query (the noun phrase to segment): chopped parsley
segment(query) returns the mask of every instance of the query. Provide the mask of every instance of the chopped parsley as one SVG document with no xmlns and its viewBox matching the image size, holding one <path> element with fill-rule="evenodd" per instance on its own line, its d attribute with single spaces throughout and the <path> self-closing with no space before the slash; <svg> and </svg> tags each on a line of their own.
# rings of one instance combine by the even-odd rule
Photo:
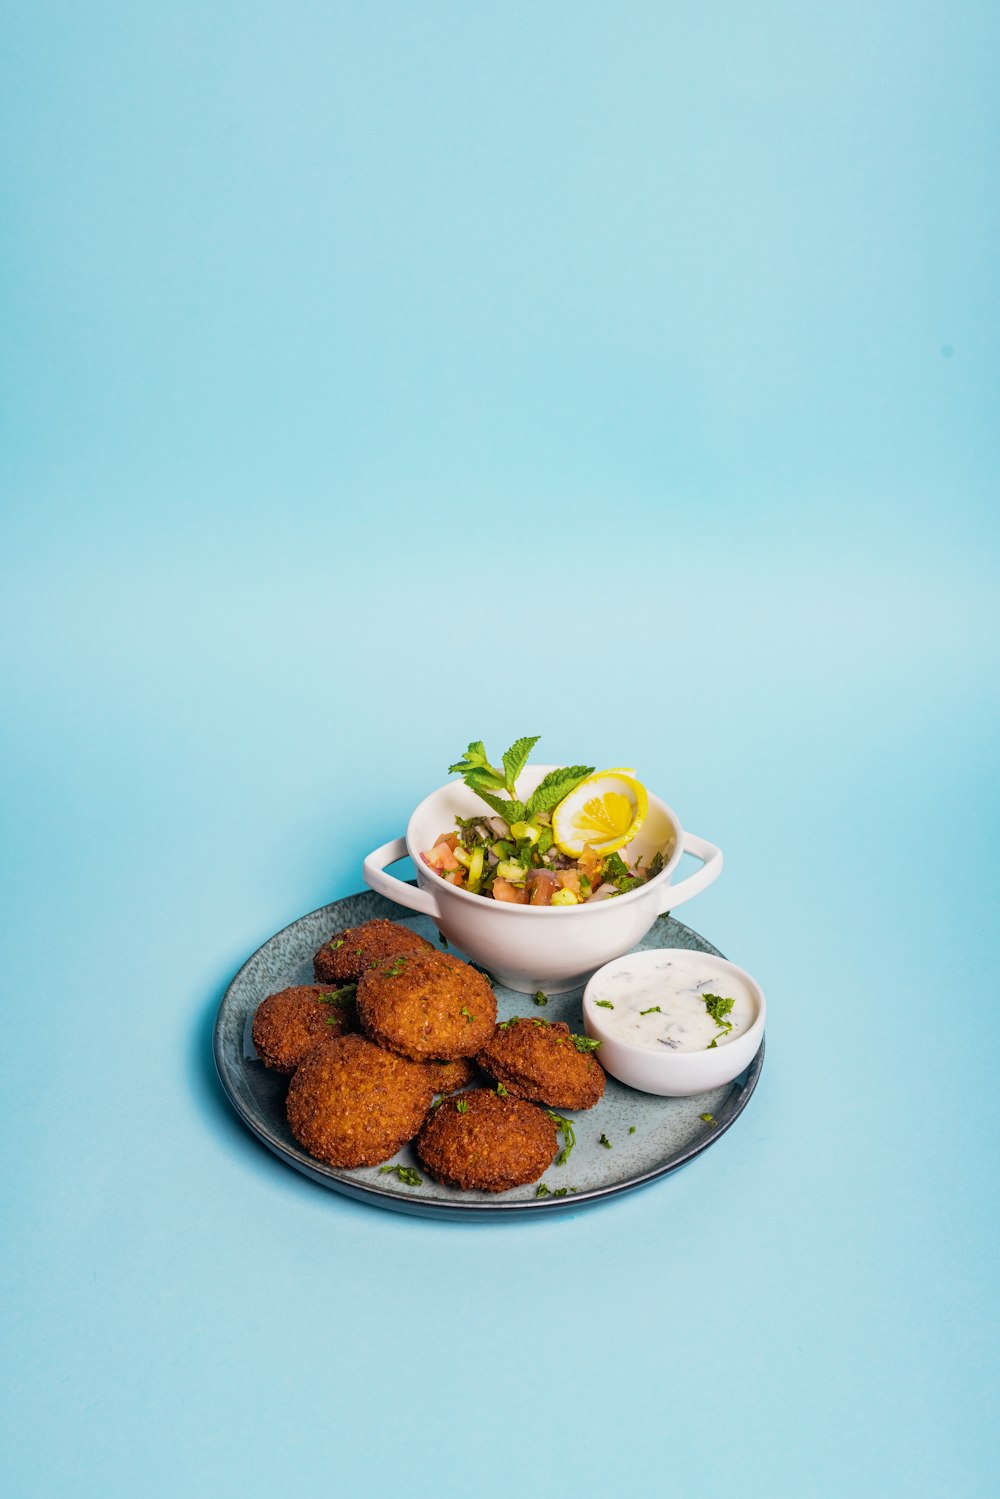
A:
<svg viewBox="0 0 1000 1499">
<path fill-rule="evenodd" d="M 534 996 L 533 1002 L 538 1006 L 544 1006 L 548 1004 L 548 999 L 543 991 L 538 991 Z"/>
<path fill-rule="evenodd" d="M 393 962 L 392 966 L 383 970 L 387 977 L 393 977 L 398 976 L 402 972 L 406 965 L 407 959 L 403 956 L 397 956 Z"/>
<path fill-rule="evenodd" d="M 318 996 L 319 1002 L 330 1005 L 343 1006 L 354 1002 L 356 996 L 357 984 L 352 983 Z"/>
<path fill-rule="evenodd" d="M 464 1003 L 461 1007 L 460 1013 L 468 1023 L 474 1022 L 475 1018 Z"/>
<path fill-rule="evenodd" d="M 612 1002 L 606 1000 L 594 1001 L 595 1006 L 611 1009 L 615 1009 Z"/>
<path fill-rule="evenodd" d="M 602 1133 L 599 1140 L 600 1145 L 609 1150 L 613 1148 L 611 1143 L 606 1134 Z"/>
<path fill-rule="evenodd" d="M 717 1126 L 717 1122 L 710 1113 L 700 1113 L 699 1118 L 707 1124 L 713 1126 Z"/>
<path fill-rule="evenodd" d="M 657 1005 L 639 1012 L 642 1017 L 651 1013 L 662 1013 L 661 1007 Z"/>
<path fill-rule="evenodd" d="M 556 1158 L 555 1165 L 560 1166 L 566 1163 L 576 1142 L 576 1137 L 572 1122 L 564 1116 L 551 1109 L 546 1109 L 546 1114 L 563 1134 L 564 1146 Z"/>
<path fill-rule="evenodd" d="M 401 1183 L 410 1186 L 421 1186 L 423 1179 L 415 1169 L 403 1165 L 389 1164 L 380 1167 L 380 1174 L 389 1173 L 396 1173 Z"/>
<path fill-rule="evenodd" d="M 601 1041 L 582 1035 L 575 1034 L 570 1037 L 577 1051 L 583 1054 L 591 1053 L 597 1049 L 602 1045 Z"/>
<path fill-rule="evenodd" d="M 543 1182 L 538 1184 L 535 1195 L 537 1197 L 543 1197 L 551 1194 L 551 1189 Z"/>
<path fill-rule="evenodd" d="M 456 1111 L 461 1114 L 466 1114 L 469 1110 L 469 1103 L 462 1097 L 456 1100 Z"/>
<path fill-rule="evenodd" d="M 568 1193 L 570 1189 L 563 1187 L 554 1190 L 552 1194 L 555 1198 L 559 1198 L 564 1197 Z"/>
<path fill-rule="evenodd" d="M 498 1081 L 496 1087 L 496 1095 L 501 1098 L 509 1096 L 509 1092 L 502 1082 Z"/>
<path fill-rule="evenodd" d="M 734 1005 L 734 999 L 730 997 L 723 998 L 717 995 L 705 993 L 701 996 L 705 1004 L 708 1013 L 718 1028 L 717 1034 L 705 1049 L 716 1049 L 719 1039 L 729 1034 L 733 1029 L 733 1023 L 725 1018 L 732 1010 Z"/>
<path fill-rule="evenodd" d="M 331 940 L 328 945 L 332 951 L 336 951 L 344 945 L 346 939 L 342 937 Z"/>
<path fill-rule="evenodd" d="M 636 1128 L 634 1125 L 630 1127 L 628 1132 L 630 1135 L 636 1133 Z"/>
</svg>

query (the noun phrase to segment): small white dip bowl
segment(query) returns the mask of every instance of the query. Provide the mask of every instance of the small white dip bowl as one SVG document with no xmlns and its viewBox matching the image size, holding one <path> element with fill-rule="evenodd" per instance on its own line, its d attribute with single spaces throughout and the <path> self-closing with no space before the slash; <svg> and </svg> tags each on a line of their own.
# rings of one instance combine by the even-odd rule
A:
<svg viewBox="0 0 1000 1499">
<path fill-rule="evenodd" d="M 607 964 L 593 974 L 582 997 L 585 1034 L 601 1043 L 597 1056 L 606 1071 L 621 1082 L 640 1091 L 665 1096 L 683 1097 L 703 1093 L 732 1081 L 750 1064 L 763 1039 L 766 1011 L 765 997 L 759 985 L 746 971 L 720 957 L 684 949 L 657 948 L 630 953 Z M 682 953 L 685 959 L 696 957 L 699 971 L 712 978 L 714 993 L 727 994 L 727 980 L 736 979 L 748 989 L 757 1014 L 748 1029 L 711 1049 L 682 1051 L 636 1044 L 608 1031 L 602 1011 L 594 1002 L 606 991 L 607 977 L 626 968 L 633 972 L 655 970 L 669 952 Z"/>
<path fill-rule="evenodd" d="M 372 852 L 363 863 L 365 883 L 396 903 L 431 916 L 449 942 L 490 971 L 500 983 L 519 992 L 563 992 L 579 985 L 590 971 L 636 946 L 661 913 L 671 911 L 709 885 L 722 870 L 722 852 L 709 842 L 683 830 L 675 813 L 659 798 L 649 793 L 649 809 L 641 829 L 623 854 L 630 862 L 639 854 L 646 863 L 655 851 L 662 850 L 667 863 L 659 875 L 630 893 L 569 907 L 535 906 L 505 903 L 460 889 L 441 878 L 422 858 L 441 835 L 454 831 L 456 816 L 489 816 L 489 809 L 461 780 L 451 781 L 423 800 L 411 815 L 405 838 L 397 838 Z M 387 866 L 409 854 L 417 870 L 417 888 L 387 873 Z M 554 766 L 530 766 L 518 779 L 518 793 L 524 799 Z M 700 860 L 703 867 L 676 885 L 671 880 L 685 851 Z"/>
</svg>

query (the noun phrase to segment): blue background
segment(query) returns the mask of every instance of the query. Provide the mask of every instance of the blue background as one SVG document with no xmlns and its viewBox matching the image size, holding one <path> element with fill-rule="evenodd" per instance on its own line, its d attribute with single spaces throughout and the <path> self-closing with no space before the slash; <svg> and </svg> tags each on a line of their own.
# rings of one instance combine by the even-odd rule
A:
<svg viewBox="0 0 1000 1499">
<path fill-rule="evenodd" d="M 702 4 L 17 4 L 2 23 L 2 316 L 3 1088 L 6 1394 L 0 1475 L 13 1496 L 265 1496 L 285 1488 L 371 1494 L 979 1495 L 996 1492 L 996 1028 L 997 792 L 998 10 L 976 3 Z M 363 1208 L 312 1185 L 266 1154 L 227 1111 L 211 1072 L 211 1024 L 223 987 L 250 950 L 297 915 L 359 887 L 362 855 L 394 834 L 471 736 L 492 746 L 538 732 L 542 759 L 635 765 L 692 829 L 725 847 L 726 872 L 680 915 L 760 979 L 770 998 L 768 1066 L 740 1124 L 685 1172 L 596 1210 L 500 1227 L 427 1223 Z"/>
</svg>

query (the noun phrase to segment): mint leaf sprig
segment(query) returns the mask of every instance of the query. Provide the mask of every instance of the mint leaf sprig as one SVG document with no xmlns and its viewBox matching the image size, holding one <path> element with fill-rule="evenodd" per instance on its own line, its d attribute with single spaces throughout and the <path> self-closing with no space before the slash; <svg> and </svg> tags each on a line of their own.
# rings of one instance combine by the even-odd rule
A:
<svg viewBox="0 0 1000 1499">
<path fill-rule="evenodd" d="M 449 767 L 449 774 L 460 774 L 466 785 L 510 825 L 550 811 L 583 780 L 593 773 L 594 767 L 577 766 L 557 768 L 547 774 L 525 802 L 517 799 L 516 783 L 527 764 L 529 756 L 540 736 L 526 736 L 517 739 L 501 756 L 501 767 L 491 763 L 482 741 L 470 742 L 463 757 Z M 500 796 L 498 792 L 506 792 L 506 797 Z"/>
</svg>

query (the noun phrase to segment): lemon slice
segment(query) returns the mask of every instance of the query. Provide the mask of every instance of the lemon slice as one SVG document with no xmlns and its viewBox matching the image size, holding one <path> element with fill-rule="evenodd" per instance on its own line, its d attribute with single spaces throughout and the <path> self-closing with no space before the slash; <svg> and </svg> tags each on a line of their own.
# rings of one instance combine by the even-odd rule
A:
<svg viewBox="0 0 1000 1499">
<path fill-rule="evenodd" d="M 588 843 L 601 856 L 620 849 L 632 840 L 644 820 L 648 807 L 648 796 L 644 787 L 633 775 L 622 770 L 612 769 L 596 773 L 582 782 L 557 805 L 552 814 L 552 829 L 555 843 L 562 853 L 572 857 L 577 857 Z"/>
</svg>

